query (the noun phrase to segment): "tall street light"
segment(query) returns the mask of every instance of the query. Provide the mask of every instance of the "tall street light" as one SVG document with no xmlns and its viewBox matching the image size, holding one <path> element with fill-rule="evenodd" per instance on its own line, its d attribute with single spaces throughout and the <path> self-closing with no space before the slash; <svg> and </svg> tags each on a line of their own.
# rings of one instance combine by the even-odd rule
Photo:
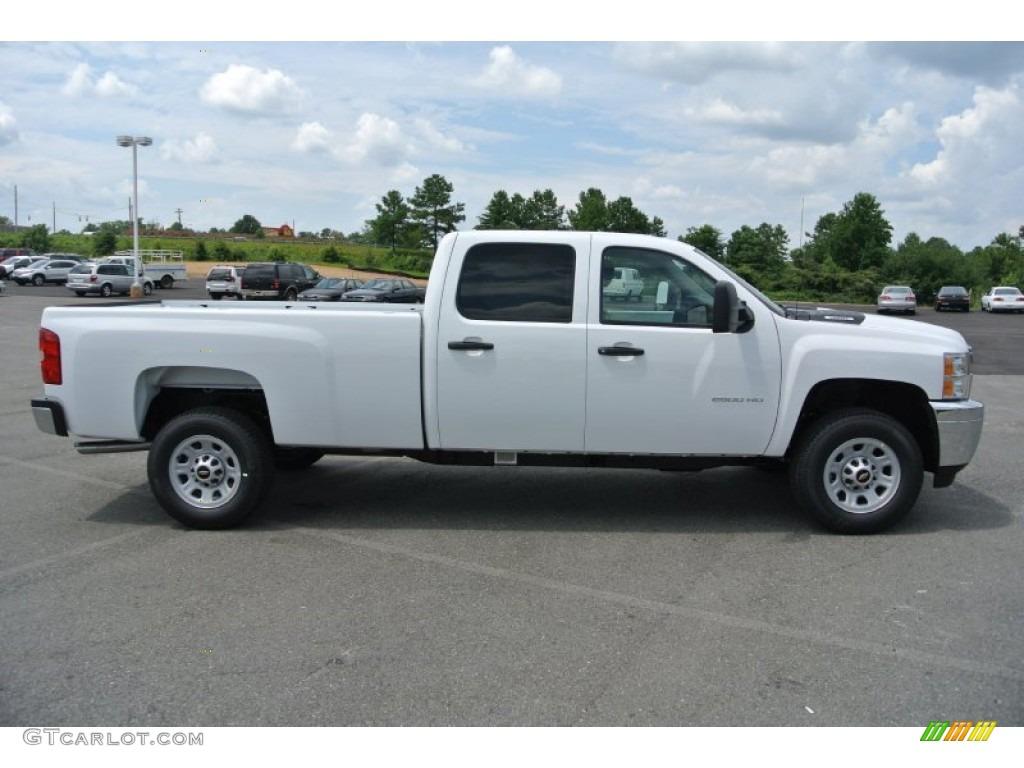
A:
<svg viewBox="0 0 1024 768">
<path fill-rule="evenodd" d="M 124 135 L 119 135 L 116 140 L 119 146 L 132 148 L 133 166 L 133 247 L 135 279 L 131 287 L 130 294 L 131 298 L 140 298 L 143 294 L 142 286 L 140 282 L 141 266 L 139 258 L 138 205 L 138 191 L 137 146 L 149 146 L 153 143 L 150 137 L 135 137 Z"/>
</svg>

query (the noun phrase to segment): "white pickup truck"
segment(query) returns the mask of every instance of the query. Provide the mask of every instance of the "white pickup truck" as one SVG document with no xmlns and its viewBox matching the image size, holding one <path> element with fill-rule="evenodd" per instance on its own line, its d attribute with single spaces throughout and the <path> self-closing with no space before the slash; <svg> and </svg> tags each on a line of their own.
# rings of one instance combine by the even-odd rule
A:
<svg viewBox="0 0 1024 768">
<path fill-rule="evenodd" d="M 167 289 L 172 288 L 176 283 L 183 284 L 188 281 L 187 269 L 182 251 L 160 250 L 139 250 L 139 258 L 142 269 L 142 276 L 150 280 L 154 286 Z M 117 251 L 114 256 L 101 259 L 99 263 L 113 263 L 134 266 L 134 251 Z"/>
<path fill-rule="evenodd" d="M 937 487 L 947 486 L 972 458 L 981 435 L 984 405 L 971 399 L 970 349 L 959 333 L 921 322 L 824 309 L 784 310 L 711 258 L 683 242 L 614 233 L 482 231 L 447 235 L 436 252 L 424 305 L 189 302 L 54 307 L 44 310 L 40 335 L 44 397 L 31 401 L 37 424 L 45 432 L 89 438 L 75 445 L 83 453 L 147 450 L 150 488 L 170 516 L 193 528 L 223 528 L 239 523 L 264 499 L 276 469 L 308 466 L 325 454 L 400 455 L 437 463 L 611 467 L 686 470 L 745 464 L 788 465 L 794 497 L 825 527 L 848 534 L 881 531 L 902 517 L 915 503 L 927 471 Z M 655 284 L 668 283 L 670 303 L 612 301 L 601 290 L 619 268 L 635 269 Z"/>
</svg>

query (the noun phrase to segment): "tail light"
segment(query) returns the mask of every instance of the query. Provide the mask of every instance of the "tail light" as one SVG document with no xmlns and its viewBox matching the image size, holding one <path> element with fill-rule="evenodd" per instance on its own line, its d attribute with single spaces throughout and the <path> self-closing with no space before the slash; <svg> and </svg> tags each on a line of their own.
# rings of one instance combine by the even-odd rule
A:
<svg viewBox="0 0 1024 768">
<path fill-rule="evenodd" d="M 235 282 L 235 277 L 232 275 L 228 275 L 225 279 L 226 282 Z"/>
<path fill-rule="evenodd" d="M 93 274 L 92 273 L 89 277 L 89 282 L 92 283 L 96 282 L 98 279 L 97 275 Z"/>
<path fill-rule="evenodd" d="M 39 347 L 42 355 L 40 363 L 43 383 L 58 385 L 62 384 L 62 372 L 60 342 L 58 334 L 41 327 L 39 335 Z"/>
<path fill-rule="evenodd" d="M 272 285 L 273 290 L 279 290 L 280 286 L 280 282 L 278 278 L 274 278 Z"/>
</svg>

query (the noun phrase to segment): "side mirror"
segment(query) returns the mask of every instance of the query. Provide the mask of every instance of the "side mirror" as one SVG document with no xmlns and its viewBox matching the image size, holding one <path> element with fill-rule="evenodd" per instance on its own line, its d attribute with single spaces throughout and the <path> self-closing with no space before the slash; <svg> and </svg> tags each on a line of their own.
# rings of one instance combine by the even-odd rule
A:
<svg viewBox="0 0 1024 768">
<path fill-rule="evenodd" d="M 742 333 L 748 331 L 754 325 L 754 317 L 745 304 L 738 299 L 735 287 L 732 282 L 722 280 L 716 283 L 714 291 L 714 298 L 712 328 L 713 333 Z"/>
</svg>

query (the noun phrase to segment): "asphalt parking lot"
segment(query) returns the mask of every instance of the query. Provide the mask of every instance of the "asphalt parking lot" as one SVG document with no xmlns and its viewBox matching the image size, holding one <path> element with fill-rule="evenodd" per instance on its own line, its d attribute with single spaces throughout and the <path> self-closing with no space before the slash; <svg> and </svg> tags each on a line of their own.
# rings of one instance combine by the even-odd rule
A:
<svg viewBox="0 0 1024 768">
<path fill-rule="evenodd" d="M 0 526 L 0 725 L 248 726 L 395 725 L 925 726 L 933 719 L 997 720 L 1001 726 L 1024 725 L 1024 490 L 1018 450 L 1022 434 L 1024 316 L 920 312 L 917 319 L 960 328 L 975 350 L 974 396 L 986 403 L 986 426 L 978 455 L 950 489 L 925 488 L 913 514 L 889 534 L 842 538 L 819 530 L 796 511 L 784 477 L 743 467 L 683 475 L 642 471 L 435 467 L 404 460 L 329 457 L 307 472 L 283 477 L 248 527 L 225 532 L 190 531 L 169 520 L 148 492 L 144 454 L 78 456 L 68 440 L 39 433 L 26 406 L 40 392 L 35 335 L 43 305 L 84 302 L 61 288 L 13 288 L 0 298 Z M 176 298 L 201 297 L 201 286 L 156 294 Z"/>
</svg>

